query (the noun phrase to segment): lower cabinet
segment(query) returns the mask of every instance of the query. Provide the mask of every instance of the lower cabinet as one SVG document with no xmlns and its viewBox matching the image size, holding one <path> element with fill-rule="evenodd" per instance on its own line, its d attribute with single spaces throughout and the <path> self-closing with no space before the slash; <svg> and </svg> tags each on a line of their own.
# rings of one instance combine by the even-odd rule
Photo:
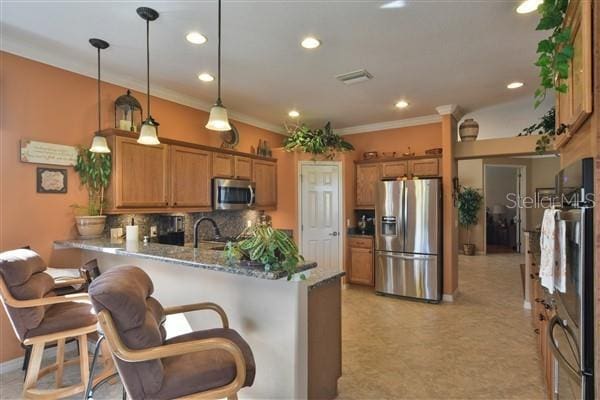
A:
<svg viewBox="0 0 600 400">
<path fill-rule="evenodd" d="M 373 238 L 369 237 L 354 237 L 350 236 L 348 240 L 349 253 L 348 274 L 348 280 L 350 283 L 370 286 L 374 286 L 374 253 Z"/>
</svg>

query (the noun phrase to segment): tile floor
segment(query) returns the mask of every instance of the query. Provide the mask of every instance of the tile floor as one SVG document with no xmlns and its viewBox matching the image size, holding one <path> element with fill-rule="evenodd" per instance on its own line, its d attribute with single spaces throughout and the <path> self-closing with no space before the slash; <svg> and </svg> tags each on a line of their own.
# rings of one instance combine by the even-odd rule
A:
<svg viewBox="0 0 600 400">
<path fill-rule="evenodd" d="M 339 399 L 543 399 L 545 395 L 534 335 L 528 314 L 522 308 L 519 266 L 522 258 L 518 255 L 497 254 L 489 256 L 461 257 L 459 263 L 460 294 L 453 304 L 434 305 L 377 296 L 370 290 L 360 287 L 349 287 L 343 291 L 343 375 L 339 382 Z M 0 398 L 10 400 L 19 398 L 23 377 L 20 371 L 0 375 Z M 119 399 L 121 394 L 121 384 L 107 385 L 96 393 L 95 399 Z M 79 371 L 74 367 L 70 375 L 77 376 Z"/>
</svg>

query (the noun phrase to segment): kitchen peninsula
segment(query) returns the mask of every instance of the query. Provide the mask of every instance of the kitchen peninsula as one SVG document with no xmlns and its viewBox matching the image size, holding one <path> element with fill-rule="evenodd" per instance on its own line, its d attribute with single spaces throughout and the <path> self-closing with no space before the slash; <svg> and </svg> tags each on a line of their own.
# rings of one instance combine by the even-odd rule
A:
<svg viewBox="0 0 600 400">
<path fill-rule="evenodd" d="M 255 384 L 239 393 L 240 398 L 333 398 L 337 395 L 337 380 L 341 375 L 341 313 L 340 294 L 342 271 L 322 268 L 310 262 L 300 265 L 297 273 L 290 282 L 283 271 L 266 272 L 259 268 L 226 263 L 222 252 L 203 244 L 197 249 L 187 247 L 104 239 L 54 241 L 55 249 L 80 249 L 83 262 L 96 258 L 101 271 L 127 265 L 138 266 L 148 273 L 155 285 L 155 296 L 165 307 L 200 302 L 215 302 L 224 308 L 232 326 L 249 342 L 255 356 L 257 368 Z M 189 313 L 185 316 L 192 329 L 207 329 L 218 326 L 217 318 L 207 313 Z M 300 279 L 300 273 L 306 276 L 305 280 Z"/>
</svg>

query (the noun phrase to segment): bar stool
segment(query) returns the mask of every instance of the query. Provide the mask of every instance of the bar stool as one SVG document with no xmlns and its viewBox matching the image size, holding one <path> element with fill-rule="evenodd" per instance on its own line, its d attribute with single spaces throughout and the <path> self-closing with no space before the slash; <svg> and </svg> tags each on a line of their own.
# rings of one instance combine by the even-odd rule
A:
<svg viewBox="0 0 600 400">
<path fill-rule="evenodd" d="M 96 331 L 97 317 L 93 314 L 88 294 L 82 293 L 59 296 L 54 295 L 55 282 L 45 271 L 45 263 L 37 253 L 27 249 L 20 249 L 0 253 L 0 297 L 16 335 L 24 346 L 33 346 L 23 389 L 23 398 L 37 397 L 58 398 L 70 396 L 83 391 L 88 382 L 88 362 L 87 335 Z M 61 388 L 64 367 L 79 362 L 81 383 Z M 42 369 L 41 365 L 45 346 L 53 342 L 57 343 L 56 363 Z M 65 361 L 64 356 L 66 341 L 70 338 L 78 338 L 80 357 Z M 38 378 L 55 371 L 55 388 L 44 390 L 36 388 Z M 112 363 L 106 363 L 107 368 L 97 379 L 102 379 L 106 373 L 112 373 Z"/>
<path fill-rule="evenodd" d="M 238 390 L 253 384 L 255 373 L 255 363 L 250 347 L 235 330 L 229 329 L 227 316 L 221 307 L 213 303 L 201 303 L 163 309 L 162 305 L 152 297 L 153 285 L 148 275 L 139 268 L 132 266 L 118 266 L 104 273 L 90 284 L 89 293 L 93 306 L 97 313 L 100 327 L 105 336 L 127 393 L 133 399 L 151 399 L 155 400 L 179 398 L 222 398 L 237 399 Z M 165 315 L 188 312 L 198 310 L 212 310 L 221 317 L 222 328 L 192 332 L 166 340 L 166 333 L 160 324 Z"/>
</svg>

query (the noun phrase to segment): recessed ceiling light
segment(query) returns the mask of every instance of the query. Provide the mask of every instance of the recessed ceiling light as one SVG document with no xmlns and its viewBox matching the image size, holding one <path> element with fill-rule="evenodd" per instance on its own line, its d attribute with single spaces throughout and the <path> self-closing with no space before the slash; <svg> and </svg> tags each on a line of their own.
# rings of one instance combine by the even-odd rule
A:
<svg viewBox="0 0 600 400">
<path fill-rule="evenodd" d="M 303 39 L 301 43 L 302 47 L 306 48 L 307 49 L 313 49 L 319 47 L 321 43 L 319 40 L 313 37 L 305 37 L 307 38 Z"/>
<path fill-rule="evenodd" d="M 296 118 L 300 116 L 300 113 L 299 112 L 295 110 L 291 110 L 290 112 L 289 110 L 288 116 L 292 118 Z"/>
<path fill-rule="evenodd" d="M 194 32 L 189 32 L 186 36 L 187 41 L 194 44 L 202 44 L 207 42 L 207 38 L 205 36 L 198 32 L 192 31 Z"/>
<path fill-rule="evenodd" d="M 204 82 L 210 82 L 214 81 L 215 78 L 210 74 L 208 73 L 202 73 L 198 75 L 198 79 Z"/>
<path fill-rule="evenodd" d="M 406 1 L 402 0 L 396 0 L 394 1 L 389 1 L 381 5 L 380 8 L 382 9 L 401 8 L 406 6 Z"/>
<path fill-rule="evenodd" d="M 537 10 L 538 6 L 542 4 L 544 0 L 525 0 L 519 5 L 517 9 L 517 13 L 522 14 L 530 13 Z"/>
<path fill-rule="evenodd" d="M 516 89 L 521 87 L 525 85 L 524 84 L 523 82 L 518 82 L 518 81 L 516 82 L 512 82 L 507 85 L 507 88 L 510 89 Z"/>
<path fill-rule="evenodd" d="M 408 107 L 409 103 L 408 102 L 404 100 L 399 100 L 395 105 L 395 107 L 400 108 L 404 108 Z"/>
</svg>

